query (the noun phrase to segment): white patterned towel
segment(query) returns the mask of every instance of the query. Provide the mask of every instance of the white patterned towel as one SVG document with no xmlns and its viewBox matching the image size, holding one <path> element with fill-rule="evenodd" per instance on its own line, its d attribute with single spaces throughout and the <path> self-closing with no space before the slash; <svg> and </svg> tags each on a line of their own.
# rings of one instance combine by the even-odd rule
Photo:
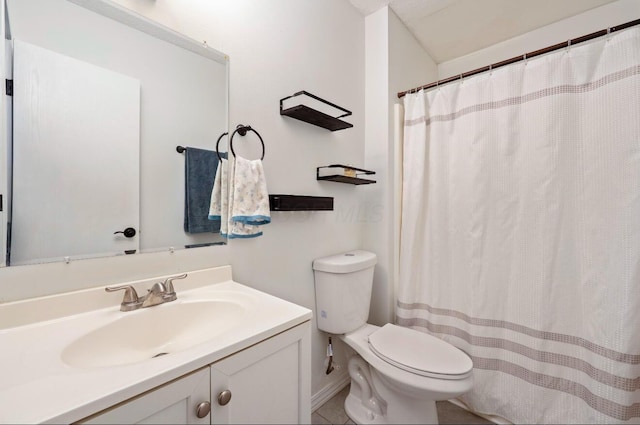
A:
<svg viewBox="0 0 640 425">
<path fill-rule="evenodd" d="M 209 220 L 221 220 L 221 235 L 226 238 L 254 238 L 262 235 L 261 226 L 270 222 L 270 214 L 269 199 L 264 172 L 261 160 L 248 160 L 241 157 L 237 157 L 229 161 L 223 159 L 215 178 L 211 199 L 211 204 L 209 214 Z"/>
<path fill-rule="evenodd" d="M 250 160 L 237 156 L 235 163 L 235 168 L 233 186 L 233 190 L 232 221 L 249 225 L 255 225 L 257 226 L 267 224 L 271 221 L 269 203 L 269 197 L 262 162 L 261 160 Z"/>
</svg>

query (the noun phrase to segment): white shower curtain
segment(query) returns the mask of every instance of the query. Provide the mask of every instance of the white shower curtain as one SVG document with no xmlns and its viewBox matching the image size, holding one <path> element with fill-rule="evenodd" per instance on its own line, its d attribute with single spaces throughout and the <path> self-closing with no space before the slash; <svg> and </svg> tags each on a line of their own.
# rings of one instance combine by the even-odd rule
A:
<svg viewBox="0 0 640 425">
<path fill-rule="evenodd" d="M 640 29 L 636 27 L 591 42 L 498 69 L 456 83 L 405 96 L 404 147 L 400 275 L 396 323 L 434 334 L 467 352 L 474 362 L 474 389 L 461 399 L 477 412 L 496 415 L 518 423 L 640 423 Z"/>
</svg>

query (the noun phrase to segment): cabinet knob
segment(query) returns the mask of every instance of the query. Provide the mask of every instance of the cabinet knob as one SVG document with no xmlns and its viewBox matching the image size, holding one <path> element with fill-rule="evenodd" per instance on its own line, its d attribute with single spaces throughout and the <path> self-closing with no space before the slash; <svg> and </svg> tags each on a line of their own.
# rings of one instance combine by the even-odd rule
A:
<svg viewBox="0 0 640 425">
<path fill-rule="evenodd" d="M 232 394 L 230 390 L 223 390 L 225 391 L 220 392 L 218 396 L 218 401 L 219 405 L 223 406 L 229 403 L 230 399 L 231 401 Z"/>
<path fill-rule="evenodd" d="M 206 401 L 197 405 L 196 410 L 196 416 L 199 418 L 203 418 L 207 416 L 210 412 L 211 408 L 211 406 L 210 402 Z"/>
</svg>

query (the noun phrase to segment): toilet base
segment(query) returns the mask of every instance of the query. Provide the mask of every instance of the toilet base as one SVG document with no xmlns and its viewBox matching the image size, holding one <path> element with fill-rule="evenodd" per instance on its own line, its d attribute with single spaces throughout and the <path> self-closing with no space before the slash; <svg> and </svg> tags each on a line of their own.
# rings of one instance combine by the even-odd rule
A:
<svg viewBox="0 0 640 425">
<path fill-rule="evenodd" d="M 347 414 L 351 420 L 357 424 L 438 424 L 438 419 L 435 401 L 429 400 L 421 400 L 419 409 L 416 409 L 417 406 L 412 406 L 410 415 L 406 415 L 409 411 L 402 412 L 400 418 L 395 418 L 393 414 L 389 417 L 388 415 L 380 415 L 364 407 L 362 401 L 350 393 L 346 398 L 344 407 Z M 401 406 L 395 406 L 391 409 L 397 408 L 401 408 Z"/>
<path fill-rule="evenodd" d="M 357 424 L 385 424 L 389 423 L 385 417 L 375 413 L 371 410 L 364 407 L 361 400 L 350 393 L 346 398 L 344 407 L 347 414 L 351 420 Z"/>
<path fill-rule="evenodd" d="M 349 373 L 351 377 L 351 385 L 350 392 L 345 401 L 345 410 L 348 416 L 357 424 L 438 424 L 438 419 L 435 401 L 422 398 L 415 398 L 397 391 L 389 387 L 382 376 L 374 369 L 369 366 L 360 356 L 354 355 L 349 360 Z"/>
</svg>

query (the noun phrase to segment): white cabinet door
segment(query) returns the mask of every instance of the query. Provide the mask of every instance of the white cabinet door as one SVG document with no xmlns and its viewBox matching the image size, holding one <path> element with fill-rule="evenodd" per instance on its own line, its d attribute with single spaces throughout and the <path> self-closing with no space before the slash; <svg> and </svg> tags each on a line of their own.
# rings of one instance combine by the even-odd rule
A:
<svg viewBox="0 0 640 425">
<path fill-rule="evenodd" d="M 310 326 L 307 322 L 219 361 L 211 365 L 212 424 L 239 424 L 262 423 L 285 424 L 310 423 Z M 220 395 L 226 391 L 231 392 L 231 398 L 226 404 L 221 405 Z"/>
<path fill-rule="evenodd" d="M 79 422 L 87 424 L 210 424 L 210 414 L 198 419 L 196 412 L 199 404 L 210 400 L 210 380 L 209 368 L 207 367 L 186 376 L 173 381 Z"/>
</svg>

